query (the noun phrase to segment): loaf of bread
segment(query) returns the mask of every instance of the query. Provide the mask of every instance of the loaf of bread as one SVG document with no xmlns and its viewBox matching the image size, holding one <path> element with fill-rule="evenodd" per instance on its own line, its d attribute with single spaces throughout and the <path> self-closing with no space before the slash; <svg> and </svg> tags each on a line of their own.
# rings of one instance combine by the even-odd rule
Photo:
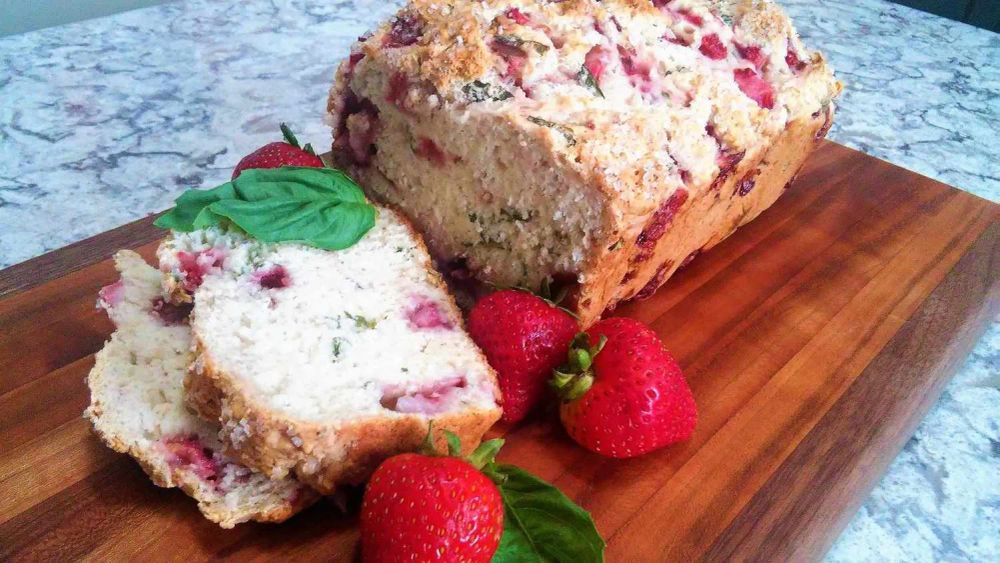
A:
<svg viewBox="0 0 1000 563">
<path fill-rule="evenodd" d="M 572 306 L 585 326 L 621 301 L 648 296 L 682 265 L 761 213 L 777 199 L 830 127 L 839 84 L 821 55 L 805 49 L 784 12 L 772 1 L 643 0 L 483 0 L 414 0 L 372 34 L 359 40 L 339 69 L 327 104 L 335 156 L 373 197 L 401 209 L 422 232 L 433 254 L 451 271 L 496 285 L 538 288 L 544 280 L 569 286 Z"/>
<path fill-rule="evenodd" d="M 165 272 L 167 293 L 178 303 L 193 299 L 192 327 L 197 354 L 186 383 L 189 403 L 204 417 L 222 425 L 221 437 L 240 461 L 277 479 L 291 474 L 325 494 L 341 483 L 361 483 L 385 457 L 419 448 L 432 422 L 436 432 L 453 431 L 472 449 L 500 415 L 495 374 L 463 328 L 462 318 L 421 241 L 409 224 L 393 211 L 380 208 L 375 226 L 354 247 L 332 252 L 297 244 L 267 244 L 215 229 L 173 234 L 159 247 L 160 268 Z"/>
<path fill-rule="evenodd" d="M 291 478 L 273 480 L 235 462 L 225 454 L 218 438 L 219 425 L 206 422 L 187 411 L 184 404 L 183 378 L 193 357 L 191 350 L 191 331 L 185 320 L 191 307 L 171 305 L 160 298 L 161 274 L 131 251 L 121 251 L 114 257 L 122 280 L 102 290 L 100 302 L 116 325 L 116 330 L 96 358 L 96 363 L 87 379 L 92 398 L 85 414 L 102 440 L 111 448 L 134 457 L 156 485 L 163 487 L 179 487 L 198 501 L 199 508 L 206 517 L 227 529 L 244 521 L 282 522 L 319 497 L 316 493 Z"/>
</svg>

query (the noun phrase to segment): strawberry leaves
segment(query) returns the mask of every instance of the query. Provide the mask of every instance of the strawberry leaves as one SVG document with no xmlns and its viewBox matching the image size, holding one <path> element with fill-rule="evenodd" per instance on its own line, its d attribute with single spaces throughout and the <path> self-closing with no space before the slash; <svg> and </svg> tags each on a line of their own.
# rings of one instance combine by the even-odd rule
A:
<svg viewBox="0 0 1000 563">
<path fill-rule="evenodd" d="M 304 146 L 300 147 L 299 142 L 289 127 L 285 123 L 281 123 L 280 127 L 284 140 L 293 147 L 300 148 L 307 153 L 311 155 L 316 156 L 315 150 L 309 142 Z"/>
<path fill-rule="evenodd" d="M 218 225 L 237 227 L 252 237 L 265 242 L 296 242 L 328 250 L 339 250 L 353 246 L 374 224 L 376 212 L 357 185 L 341 171 L 323 168 L 301 167 L 282 167 L 269 169 L 247 169 L 235 179 L 211 190 L 188 190 L 177 199 L 175 207 L 156 220 L 154 224 L 161 228 L 187 232 Z"/>
<path fill-rule="evenodd" d="M 594 359 L 607 343 L 607 336 L 601 335 L 597 345 L 590 346 L 590 336 L 586 333 L 581 331 L 574 339 L 568 351 L 566 363 L 554 370 L 550 383 L 560 397 L 566 403 L 577 399 L 587 392 L 593 384 L 594 378 L 591 368 Z"/>
</svg>

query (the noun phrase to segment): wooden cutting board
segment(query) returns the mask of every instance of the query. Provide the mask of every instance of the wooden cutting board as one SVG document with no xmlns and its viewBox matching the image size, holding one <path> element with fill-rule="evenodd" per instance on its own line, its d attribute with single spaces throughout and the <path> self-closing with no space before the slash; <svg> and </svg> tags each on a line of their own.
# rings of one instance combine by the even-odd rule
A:
<svg viewBox="0 0 1000 563">
<path fill-rule="evenodd" d="M 552 482 L 593 513 L 611 561 L 726 559 L 800 560 L 820 557 L 856 510 L 999 308 L 1000 206 L 846 148 L 827 142 L 811 159 L 791 190 L 771 209 L 675 277 L 651 299 L 619 309 L 654 326 L 683 366 L 700 407 L 700 423 L 691 442 L 626 462 L 602 459 L 573 445 L 550 414 L 516 427 L 493 429 L 509 440 L 500 459 L 518 464 Z M 108 258 L 119 247 L 138 247 L 149 258 L 159 233 L 145 219 L 0 272 L 0 560 L 274 558 L 351 560 L 355 555 L 356 521 L 323 502 L 282 525 L 245 524 L 227 532 L 201 518 L 192 501 L 179 491 L 155 488 L 132 460 L 102 447 L 80 415 L 88 401 L 84 378 L 112 325 L 93 307 L 97 290 L 116 278 Z"/>
</svg>

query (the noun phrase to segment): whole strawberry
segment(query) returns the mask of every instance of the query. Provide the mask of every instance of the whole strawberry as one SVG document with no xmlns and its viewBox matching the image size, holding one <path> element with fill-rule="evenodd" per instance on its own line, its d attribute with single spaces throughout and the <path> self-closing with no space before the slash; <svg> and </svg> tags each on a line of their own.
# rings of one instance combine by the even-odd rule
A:
<svg viewBox="0 0 1000 563">
<path fill-rule="evenodd" d="M 504 507 L 500 492 L 492 480 L 479 470 L 482 466 L 491 462 L 503 440 L 493 440 L 483 444 L 467 459 L 456 457 L 406 453 L 389 458 L 378 467 L 372 476 L 363 497 L 360 516 L 361 552 L 363 561 L 373 563 L 403 561 L 442 561 L 489 562 L 498 547 L 503 530 Z M 452 456 L 457 455 L 458 445 L 455 435 L 449 435 Z"/>
<path fill-rule="evenodd" d="M 546 392 L 546 383 L 552 372 L 564 359 L 578 327 L 576 320 L 566 312 L 548 301 L 523 290 L 505 289 L 493 293 L 479 300 L 470 312 L 468 322 L 469 333 L 478 346 L 483 350 L 489 362 L 497 372 L 503 405 L 502 419 L 507 422 L 516 422 L 524 418 Z"/>
<path fill-rule="evenodd" d="M 298 141 L 286 124 L 282 123 L 280 127 L 285 140 L 280 142 L 272 142 L 254 151 L 239 161 L 232 174 L 232 179 L 237 178 L 245 169 L 275 168 L 286 166 L 315 167 L 324 167 L 323 161 L 315 154 L 310 144 L 300 147 Z"/>
<path fill-rule="evenodd" d="M 582 446 L 597 453 L 616 458 L 634 457 L 689 438 L 692 434 L 697 420 L 696 403 L 676 361 L 664 348 L 656 333 L 639 321 L 625 318 L 610 318 L 598 322 L 575 339 L 568 355 L 568 362 L 555 372 L 552 383 L 563 400 L 560 409 L 560 416 L 569 435 Z"/>
</svg>

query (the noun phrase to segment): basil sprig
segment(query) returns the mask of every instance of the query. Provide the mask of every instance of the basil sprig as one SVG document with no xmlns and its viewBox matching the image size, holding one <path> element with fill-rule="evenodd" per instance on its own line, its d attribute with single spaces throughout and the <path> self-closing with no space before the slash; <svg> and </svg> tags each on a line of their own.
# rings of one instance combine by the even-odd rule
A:
<svg viewBox="0 0 1000 563">
<path fill-rule="evenodd" d="M 488 467 L 485 472 L 496 481 L 504 503 L 504 531 L 499 545 L 492 559 L 492 563 L 522 562 L 537 563 L 557 562 L 578 563 L 602 562 L 605 543 L 600 536 L 590 515 L 556 488 L 535 476 L 515 466 L 501 464 Z"/>
<path fill-rule="evenodd" d="M 374 225 L 376 210 L 366 199 L 360 188 L 344 172 L 332 169 L 308 167 L 283 167 L 272 169 L 249 169 L 242 172 L 236 179 L 209 190 L 188 190 L 177 199 L 175 206 L 153 223 L 161 228 L 187 232 L 218 225 L 234 225 L 252 237 L 265 242 L 296 242 L 328 250 L 339 250 L 352 246 Z"/>
</svg>

